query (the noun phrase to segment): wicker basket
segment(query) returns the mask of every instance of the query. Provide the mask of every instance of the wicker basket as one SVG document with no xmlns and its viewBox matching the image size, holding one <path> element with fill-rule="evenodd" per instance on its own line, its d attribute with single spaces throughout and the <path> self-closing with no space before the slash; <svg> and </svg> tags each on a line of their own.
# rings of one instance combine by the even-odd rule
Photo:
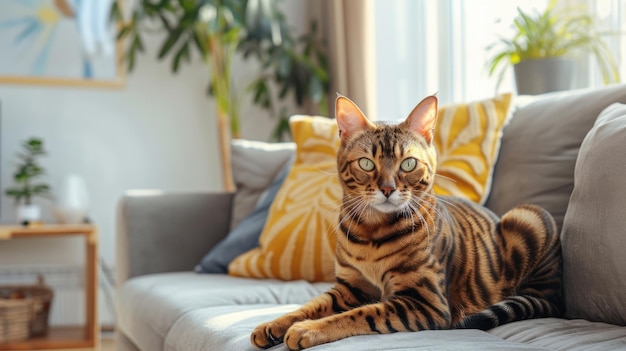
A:
<svg viewBox="0 0 626 351">
<path fill-rule="evenodd" d="M 35 285 L 14 285 L 0 286 L 0 342 L 23 340 L 29 337 L 40 336 L 46 335 L 48 331 L 48 319 L 52 297 L 53 297 L 52 290 L 44 284 L 43 276 L 39 276 L 39 282 Z M 24 322 L 24 318 L 27 318 L 25 327 L 23 326 Z M 22 330 L 26 329 L 26 335 Z"/>
<path fill-rule="evenodd" d="M 20 299 L 10 300 L 0 299 L 0 344 L 3 343 L 28 339 L 30 335 L 30 322 L 32 314 L 32 300 Z"/>
</svg>

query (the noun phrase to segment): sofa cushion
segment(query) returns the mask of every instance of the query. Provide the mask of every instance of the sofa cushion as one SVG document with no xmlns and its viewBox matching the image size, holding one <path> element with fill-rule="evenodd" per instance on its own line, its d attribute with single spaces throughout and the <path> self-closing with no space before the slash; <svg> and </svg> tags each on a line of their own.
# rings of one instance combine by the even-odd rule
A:
<svg viewBox="0 0 626 351">
<path fill-rule="evenodd" d="M 125 283 L 117 293 L 116 306 L 119 330 L 130 338 L 133 343 L 143 350 L 163 350 L 165 338 L 176 321 L 184 315 L 200 308 L 224 306 L 301 304 L 331 287 L 329 283 L 310 283 L 302 281 L 281 282 L 274 280 L 258 280 L 233 277 L 221 274 L 199 274 L 191 272 L 179 272 L 148 275 L 133 278 Z"/>
<path fill-rule="evenodd" d="M 268 143 L 257 141 L 253 141 L 236 139 L 231 141 L 231 161 L 233 177 L 237 189 L 231 214 L 231 229 L 235 228 L 237 224 L 253 211 L 262 195 L 271 184 L 282 167 L 293 154 L 296 146 L 292 143 Z"/>
<path fill-rule="evenodd" d="M 601 111 L 614 102 L 626 102 L 626 85 L 622 84 L 600 89 L 583 90 L 545 94 L 533 102 L 514 112 L 512 119 L 504 130 L 499 158 L 494 170 L 492 190 L 485 205 L 500 215 L 521 203 L 530 203 L 542 206 L 553 215 L 559 228 L 561 228 L 570 195 L 574 186 L 574 168 L 580 145 Z"/>
<path fill-rule="evenodd" d="M 477 203 L 483 204 L 490 193 L 493 169 L 499 152 L 503 128 L 510 117 L 509 110 L 512 94 L 502 94 L 494 98 L 462 104 L 454 104 L 442 106 L 439 111 L 434 141 L 437 148 L 438 163 L 437 168 L 437 177 L 434 184 L 434 190 L 436 194 L 462 197 Z"/>
<path fill-rule="evenodd" d="M 259 351 L 250 342 L 250 334 L 258 324 L 269 321 L 295 309 L 299 305 L 285 305 L 281 306 L 269 305 L 244 305 L 204 308 L 197 309 L 181 317 L 172 327 L 165 340 L 165 351 L 212 350 L 232 350 Z M 509 351 L 522 350 L 545 351 L 550 349 L 508 341 L 478 330 L 440 330 L 436 331 L 423 331 L 412 333 L 405 332 L 390 334 L 355 336 L 310 348 L 311 351 L 327 350 L 334 351 L 426 350 L 451 351 L 463 350 L 472 351 Z M 269 349 L 275 351 L 288 351 L 287 347 L 282 343 Z"/>
<path fill-rule="evenodd" d="M 574 188 L 566 214 L 562 236 L 564 268 L 564 284 L 568 317 L 586 319 L 622 325 L 626 325 L 626 227 L 625 223 L 626 209 L 626 158 L 624 154 L 626 150 L 626 104 L 613 104 L 604 110 L 597 120 L 594 126 L 583 141 L 575 169 Z"/>
<path fill-rule="evenodd" d="M 521 321 L 508 324 L 492 329 L 489 333 L 509 341 L 527 344 L 531 346 L 540 347 L 556 351 L 610 351 L 626 349 L 626 328 L 604 323 L 596 323 L 583 320 L 571 320 L 552 318 L 546 318 Z"/>
<path fill-rule="evenodd" d="M 201 273 L 227 273 L 228 266 L 233 259 L 245 252 L 252 249 L 257 246 L 258 239 L 266 222 L 270 206 L 288 173 L 293 162 L 293 156 L 285 164 L 280 172 L 276 177 L 269 188 L 260 198 L 256 208 L 232 229 L 225 238 L 212 248 L 201 260 L 199 264 L 195 266 L 195 271 Z"/>
<path fill-rule="evenodd" d="M 295 162 L 271 206 L 266 225 L 258 241 L 259 246 L 241 255 L 231 262 L 228 270 L 231 275 L 261 278 L 274 278 L 286 280 L 301 279 L 312 281 L 334 281 L 334 251 L 335 239 L 333 232 L 337 225 L 338 209 L 342 192 L 337 175 L 336 156 L 339 143 L 336 121 L 324 117 L 294 116 L 289 121 L 293 138 L 297 146 Z"/>
</svg>

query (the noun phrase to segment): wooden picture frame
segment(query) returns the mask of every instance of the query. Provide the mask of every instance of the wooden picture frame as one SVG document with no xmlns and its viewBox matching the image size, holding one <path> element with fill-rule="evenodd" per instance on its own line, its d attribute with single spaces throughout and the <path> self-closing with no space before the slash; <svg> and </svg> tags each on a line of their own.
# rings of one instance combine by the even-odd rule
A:
<svg viewBox="0 0 626 351">
<path fill-rule="evenodd" d="M 122 0 L 92 0 L 77 2 L 66 0 L 1 0 L 0 5 L 0 84 L 19 84 L 60 86 L 122 88 L 125 80 L 122 61 L 123 49 L 121 42 L 116 40 L 116 28 L 110 24 L 109 11 L 113 2 Z"/>
</svg>

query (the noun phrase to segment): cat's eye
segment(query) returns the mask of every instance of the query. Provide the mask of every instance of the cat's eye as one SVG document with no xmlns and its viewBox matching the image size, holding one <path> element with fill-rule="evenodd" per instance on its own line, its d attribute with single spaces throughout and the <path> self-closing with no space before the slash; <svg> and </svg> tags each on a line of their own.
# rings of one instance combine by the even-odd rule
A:
<svg viewBox="0 0 626 351">
<path fill-rule="evenodd" d="M 374 170 L 375 166 L 373 161 L 367 158 L 360 158 L 358 161 L 359 166 L 365 171 L 370 171 Z"/>
<path fill-rule="evenodd" d="M 414 158 L 408 158 L 404 160 L 403 160 L 400 166 L 401 170 L 405 172 L 410 172 L 414 170 L 416 168 L 417 164 L 417 160 Z"/>
</svg>

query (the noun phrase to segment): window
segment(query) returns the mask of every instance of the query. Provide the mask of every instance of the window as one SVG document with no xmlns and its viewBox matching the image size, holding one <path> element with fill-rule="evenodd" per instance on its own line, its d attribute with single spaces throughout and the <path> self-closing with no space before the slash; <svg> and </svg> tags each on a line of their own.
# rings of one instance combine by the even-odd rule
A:
<svg viewBox="0 0 626 351">
<path fill-rule="evenodd" d="M 437 93 L 442 104 L 474 100 L 493 96 L 496 92 L 496 77 L 489 77 L 486 63 L 490 55 L 486 48 L 500 37 L 510 37 L 514 31 L 512 25 L 518 7 L 526 11 L 543 10 L 547 4 L 547 0 L 502 1 L 498 0 L 452 0 L 440 1 L 418 0 L 375 0 L 376 79 L 377 119 L 403 119 L 420 99 L 430 94 Z M 626 24 L 622 19 L 626 18 L 626 0 L 563 0 L 563 6 L 586 6 L 600 17 L 602 23 L 612 30 L 626 32 Z M 584 58 L 579 64 L 584 68 L 577 81 L 577 87 L 602 85 L 595 62 Z M 620 72 L 626 72 L 626 61 L 618 54 L 626 49 L 626 36 L 611 36 L 608 41 L 621 66 Z M 511 69 L 506 75 L 498 92 L 515 91 L 513 74 Z"/>
</svg>

